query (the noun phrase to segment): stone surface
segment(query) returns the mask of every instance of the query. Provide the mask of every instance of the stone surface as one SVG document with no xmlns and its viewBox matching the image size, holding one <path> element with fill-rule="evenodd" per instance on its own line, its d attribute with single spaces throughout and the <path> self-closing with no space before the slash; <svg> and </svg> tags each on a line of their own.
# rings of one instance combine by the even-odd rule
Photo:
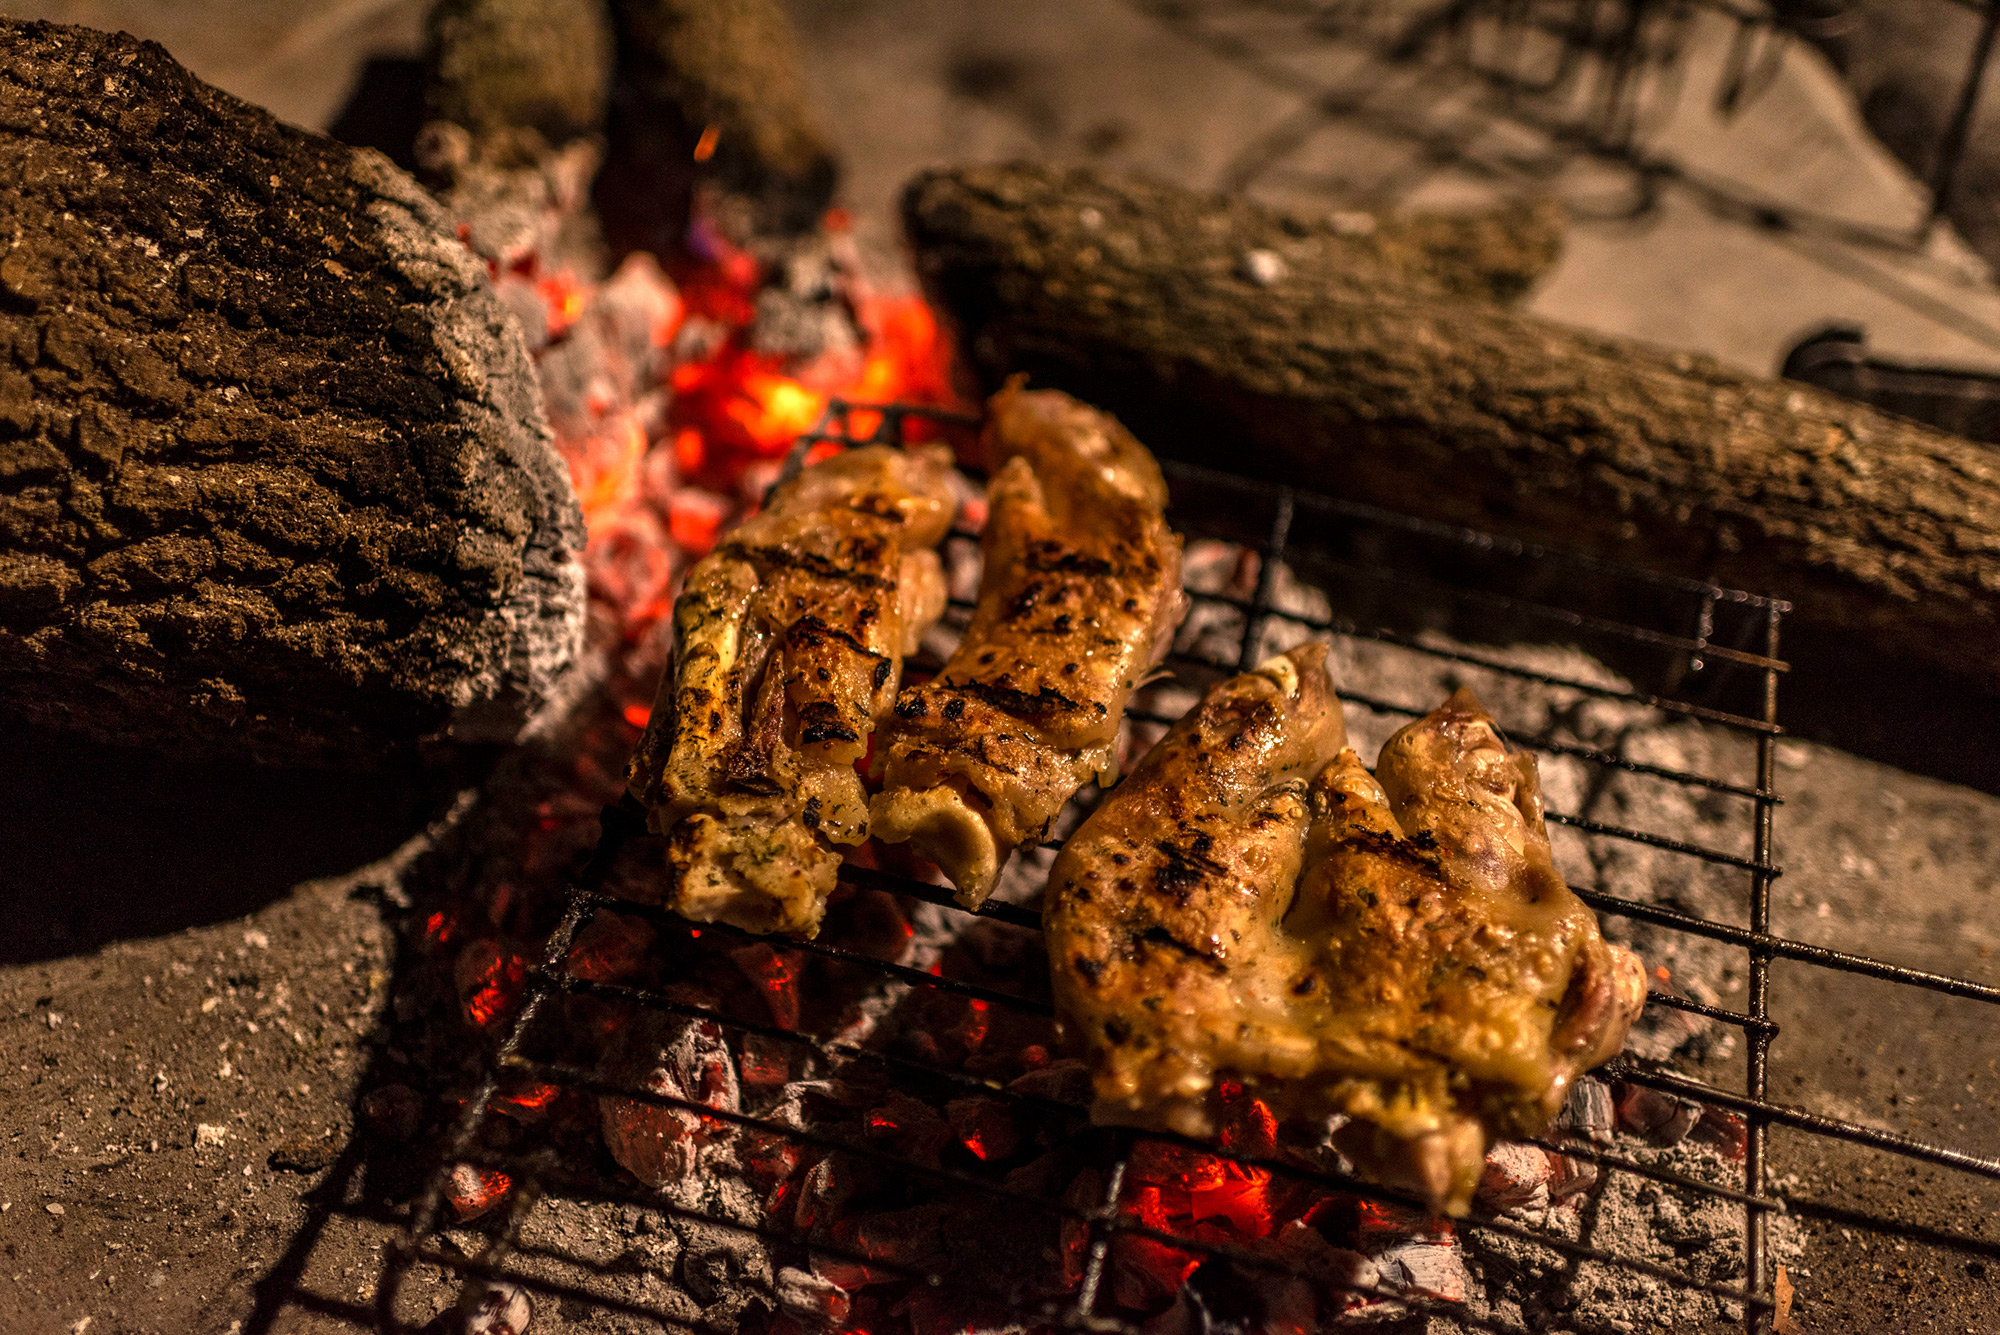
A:
<svg viewBox="0 0 2000 1335">
<path fill-rule="evenodd" d="M 0 74 L 0 164 L 17 184 L 0 206 L 13 245 L 1 265 L 0 372 L 0 697 L 9 711 L 48 726 L 183 753 L 368 764 L 429 739 L 507 741 L 541 708 L 577 652 L 582 619 L 581 522 L 518 331 L 435 203 L 379 156 L 296 131 L 196 80 L 155 45 L 53 25 L 8 25 Z"/>
</svg>

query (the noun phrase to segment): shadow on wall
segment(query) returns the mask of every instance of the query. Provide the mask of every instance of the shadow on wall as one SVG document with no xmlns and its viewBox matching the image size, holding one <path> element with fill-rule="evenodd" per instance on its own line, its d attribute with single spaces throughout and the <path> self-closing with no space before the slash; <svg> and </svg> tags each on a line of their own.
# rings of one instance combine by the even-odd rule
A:
<svg viewBox="0 0 2000 1335">
<path fill-rule="evenodd" d="M 1953 0 L 1851 0 L 1816 25 L 1819 44 L 1854 91 L 1869 129 L 1921 179 L 1931 182 L 1978 45 L 1982 6 Z M 1953 177 L 1947 212 L 1953 225 L 1990 264 L 2000 267 L 2000 59 L 1986 61 L 1974 112 Z"/>
<path fill-rule="evenodd" d="M 354 774 L 174 762 L 149 754 L 26 729 L 9 721 L 0 731 L 0 891 L 6 907 L 0 966 L 78 954 L 119 939 L 157 935 L 241 916 L 281 897 L 302 881 L 345 873 L 389 854 L 448 807 L 453 794 L 472 777 L 462 768 Z"/>
</svg>

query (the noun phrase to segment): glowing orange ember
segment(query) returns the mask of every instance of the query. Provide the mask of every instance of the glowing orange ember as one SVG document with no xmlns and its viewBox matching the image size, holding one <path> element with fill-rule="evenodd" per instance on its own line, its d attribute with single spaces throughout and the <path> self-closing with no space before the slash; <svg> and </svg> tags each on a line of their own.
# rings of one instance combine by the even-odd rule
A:
<svg viewBox="0 0 2000 1335">
<path fill-rule="evenodd" d="M 438 910 L 429 915 L 425 922 L 423 934 L 426 941 L 436 945 L 446 945 L 457 933 L 458 923 L 455 916 L 443 910 Z"/>
<path fill-rule="evenodd" d="M 577 977 L 594 982 L 615 982 L 629 977 L 640 970 L 649 956 L 657 933 L 638 917 L 600 910 L 578 935 L 569 952 L 567 963 L 570 972 Z"/>
<path fill-rule="evenodd" d="M 758 941 L 729 952 L 732 959 L 747 980 L 758 986 L 764 996 L 774 1023 L 782 1029 L 793 1030 L 799 1027 L 800 1011 L 796 973 L 791 959 L 766 942 Z"/>
<path fill-rule="evenodd" d="M 708 217 L 698 215 L 685 238 L 694 260 L 678 264 L 671 280 L 652 257 L 635 253 L 601 283 L 582 282 L 568 264 L 536 251 L 484 256 L 490 274 L 521 319 L 536 356 L 548 416 L 583 511 L 587 535 L 583 560 L 593 604 L 592 642 L 621 656 L 641 646 L 669 618 L 674 592 L 688 565 L 710 552 L 726 528 L 754 511 L 798 437 L 820 422 L 833 399 L 960 406 L 951 388 L 951 349 L 931 311 L 919 297 L 876 295 L 854 271 L 846 215 L 836 210 L 825 218 L 824 241 L 844 284 L 827 318 L 849 321 L 854 340 L 833 339 L 816 355 L 762 352 L 756 321 L 766 275 L 757 259 L 727 239 Z M 640 727 L 656 663 L 635 665 L 634 682 L 616 685 L 627 720 Z M 877 429 L 880 414 L 857 410 L 847 425 L 858 435 Z M 718 132 L 709 126 L 697 154 L 714 152 Z"/>
<path fill-rule="evenodd" d="M 526 962 L 518 952 L 491 938 L 483 938 L 469 943 L 460 953 L 454 970 L 465 1019 L 476 1028 L 484 1028 L 512 1012 L 525 983 Z"/>
<path fill-rule="evenodd" d="M 548 306 L 548 330 L 551 337 L 559 336 L 573 326 L 582 314 L 589 300 L 589 289 L 571 274 L 565 271 L 536 280 L 536 288 Z"/>
<path fill-rule="evenodd" d="M 534 1083 L 495 1095 L 490 1104 L 494 1110 L 523 1122 L 539 1121 L 561 1093 L 560 1087 L 546 1083 Z"/>
<path fill-rule="evenodd" d="M 485 1169 L 462 1163 L 454 1166 L 448 1178 L 447 1199 L 458 1220 L 464 1222 L 487 1212 L 505 1198 L 512 1185 L 510 1175 L 495 1169 Z"/>
<path fill-rule="evenodd" d="M 714 546 L 731 508 L 727 499 L 695 488 L 685 488 L 675 493 L 668 505 L 668 524 L 673 540 L 693 558 L 705 556 Z"/>
</svg>

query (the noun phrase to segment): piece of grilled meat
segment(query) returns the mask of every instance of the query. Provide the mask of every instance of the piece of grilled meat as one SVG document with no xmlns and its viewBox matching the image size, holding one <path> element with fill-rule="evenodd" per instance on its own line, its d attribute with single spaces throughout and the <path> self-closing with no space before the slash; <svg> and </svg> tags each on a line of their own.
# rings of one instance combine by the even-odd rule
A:
<svg viewBox="0 0 2000 1335">
<path fill-rule="evenodd" d="M 979 602 L 962 642 L 937 678 L 902 692 L 877 746 L 884 786 L 871 807 L 876 838 L 909 844 L 946 873 L 969 908 L 984 901 L 1011 853 L 1043 839 L 1064 803 L 1092 776 L 1108 783 L 1116 770 L 1113 749 L 1124 706 L 1139 677 L 1165 652 L 1185 605 L 1180 586 L 1181 539 L 1165 523 L 1166 486 L 1154 458 L 1116 420 L 1058 392 L 1022 390 L 1016 380 L 992 398 L 983 443 L 991 475 Z"/>
<path fill-rule="evenodd" d="M 1345 747 L 1302 791 L 1285 770 L 1249 771 L 1238 802 L 1254 792 L 1230 842 L 1201 821 L 1160 819 L 1178 806 L 1212 810 L 1218 776 L 1240 773 L 1239 753 L 1277 746 L 1254 710 L 1233 730 L 1215 705 L 1262 689 L 1240 677 L 1218 688 L 1092 816 L 1056 863 L 1048 921 L 1058 1003 L 1066 1029 L 1089 1049 L 1096 1070 L 1098 1119 L 1212 1135 L 1219 1079 L 1238 1078 L 1279 1117 L 1342 1118 L 1335 1140 L 1363 1170 L 1455 1214 L 1467 1210 L 1492 1136 L 1538 1134 L 1560 1107 L 1571 1079 L 1617 1052 L 1645 997 L 1644 973 L 1635 955 L 1604 943 L 1594 917 L 1553 869 L 1533 758 L 1507 752 L 1491 720 L 1468 690 L 1386 743 L 1374 777 Z M 1326 737 L 1296 707 L 1276 727 L 1299 736 Z"/>
<path fill-rule="evenodd" d="M 1300 872 L 1310 820 L 1309 783 L 1345 745 L 1344 722 L 1325 665 L 1326 647 L 1309 643 L 1216 686 L 1168 732 L 1070 838 L 1052 868 L 1044 923 L 1060 1020 L 1068 1040 L 1086 1049 L 1095 1070 L 1096 1119 L 1208 1136 L 1215 1131 L 1216 1080 L 1230 1072 L 1303 1079 L 1313 1075 L 1319 1056 L 1295 1009 L 1293 960 L 1298 946 L 1278 930 Z"/>
<path fill-rule="evenodd" d="M 629 791 L 648 808 L 651 829 L 666 835 L 674 879 L 669 907 L 696 921 L 723 921 L 756 932 L 816 933 L 841 860 L 834 846 L 859 844 L 869 836 L 868 803 L 856 768 L 874 728 L 896 698 L 902 658 L 945 607 L 944 582 L 935 550 L 955 511 L 946 448 L 869 446 L 846 452 L 803 470 L 690 571 L 675 607 L 676 654 L 628 776 Z"/>
</svg>

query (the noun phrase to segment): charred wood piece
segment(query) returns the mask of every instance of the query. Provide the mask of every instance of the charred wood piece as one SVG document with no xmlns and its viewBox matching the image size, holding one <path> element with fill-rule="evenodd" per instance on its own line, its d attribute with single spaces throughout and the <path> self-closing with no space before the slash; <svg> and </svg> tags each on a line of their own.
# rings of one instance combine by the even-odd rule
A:
<svg viewBox="0 0 2000 1335">
<path fill-rule="evenodd" d="M 615 0 L 618 73 L 610 121 L 608 158 L 599 182 L 597 204 L 615 253 L 644 248 L 663 255 L 682 249 L 697 187 L 710 186 L 718 193 L 711 208 L 739 245 L 758 238 L 799 234 L 815 226 L 833 197 L 837 163 L 806 86 L 797 32 L 781 0 Z"/>
<path fill-rule="evenodd" d="M 605 126 L 613 77 L 614 43 L 610 12 L 601 0 L 441 0 L 429 18 L 430 51 L 425 94 L 426 112 L 432 120 L 456 124 L 469 134 L 479 158 L 499 166 L 528 166 L 572 140 L 599 135 Z"/>
<path fill-rule="evenodd" d="M 550 437 L 520 334 L 436 204 L 382 157 L 297 130 L 198 81 L 156 45 L 76 27 L 0 22 L 0 224 L 8 239 L 0 281 L 0 708 L 44 726 L 179 753 L 290 763 L 382 764 L 435 740 L 510 741 L 552 699 L 578 651 L 584 605 L 578 504 Z"/>
</svg>

